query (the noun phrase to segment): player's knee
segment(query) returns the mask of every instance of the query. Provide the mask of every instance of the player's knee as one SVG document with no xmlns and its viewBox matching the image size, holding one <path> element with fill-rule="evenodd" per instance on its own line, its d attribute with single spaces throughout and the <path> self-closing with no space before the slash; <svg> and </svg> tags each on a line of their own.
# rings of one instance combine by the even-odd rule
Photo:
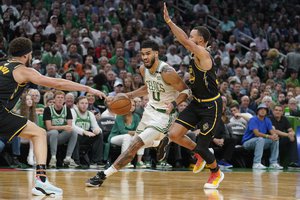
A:
<svg viewBox="0 0 300 200">
<path fill-rule="evenodd" d="M 47 133 L 45 129 L 41 128 L 39 128 L 38 132 L 37 130 L 37 135 L 44 138 L 45 137 L 47 137 Z"/>
<path fill-rule="evenodd" d="M 177 141 L 178 137 L 178 133 L 177 135 L 176 132 L 174 130 L 170 130 L 169 135 L 168 133 L 170 140 L 175 141 Z"/>
</svg>

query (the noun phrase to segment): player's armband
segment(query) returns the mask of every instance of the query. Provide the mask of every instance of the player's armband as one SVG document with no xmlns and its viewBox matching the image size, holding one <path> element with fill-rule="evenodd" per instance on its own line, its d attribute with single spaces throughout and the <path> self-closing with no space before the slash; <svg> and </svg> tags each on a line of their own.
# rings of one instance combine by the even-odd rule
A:
<svg viewBox="0 0 300 200">
<path fill-rule="evenodd" d="M 180 94 L 185 94 L 189 97 L 188 98 L 192 95 L 192 93 L 191 89 L 186 89 L 182 91 L 181 90 Z"/>
</svg>

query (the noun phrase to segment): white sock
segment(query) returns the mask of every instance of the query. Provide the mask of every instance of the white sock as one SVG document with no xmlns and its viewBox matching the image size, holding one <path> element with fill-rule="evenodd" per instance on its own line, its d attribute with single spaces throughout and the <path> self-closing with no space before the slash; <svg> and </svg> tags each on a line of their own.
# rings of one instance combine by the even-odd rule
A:
<svg viewBox="0 0 300 200">
<path fill-rule="evenodd" d="M 112 175 L 117 172 L 119 171 L 117 170 L 112 164 L 109 168 L 104 171 L 104 173 L 106 176 L 107 177 L 111 176 Z"/>
<path fill-rule="evenodd" d="M 51 158 L 56 159 L 56 156 L 52 156 Z"/>
<path fill-rule="evenodd" d="M 70 160 L 71 158 L 71 156 L 66 156 L 66 158 L 64 159 Z"/>
</svg>

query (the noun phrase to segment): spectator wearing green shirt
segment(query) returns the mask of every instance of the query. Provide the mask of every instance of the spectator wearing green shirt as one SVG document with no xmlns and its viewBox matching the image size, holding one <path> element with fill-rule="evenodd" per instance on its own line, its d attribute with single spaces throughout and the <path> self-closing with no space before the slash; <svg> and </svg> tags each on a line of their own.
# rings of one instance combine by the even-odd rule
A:
<svg viewBox="0 0 300 200">
<path fill-rule="evenodd" d="M 299 87 L 300 85 L 300 83 L 298 79 L 298 72 L 296 70 L 292 69 L 291 68 L 291 73 L 289 78 L 285 80 L 287 86 L 288 85 L 292 85 L 296 87 Z"/>
</svg>

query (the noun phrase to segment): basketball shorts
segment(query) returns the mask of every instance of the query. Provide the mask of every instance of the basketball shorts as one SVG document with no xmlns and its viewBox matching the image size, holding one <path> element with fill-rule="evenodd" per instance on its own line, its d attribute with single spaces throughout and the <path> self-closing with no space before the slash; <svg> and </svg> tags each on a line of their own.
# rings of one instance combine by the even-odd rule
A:
<svg viewBox="0 0 300 200">
<path fill-rule="evenodd" d="M 176 123 L 180 124 L 189 130 L 192 129 L 200 129 L 200 134 L 213 136 L 214 135 L 217 128 L 217 125 L 220 123 L 222 111 L 222 101 L 221 97 L 211 102 L 203 102 L 199 103 L 198 101 L 194 100 L 186 107 L 186 109 L 181 112 L 178 117 L 175 121 Z"/>
<path fill-rule="evenodd" d="M 136 131 L 139 136 L 143 141 L 145 145 L 145 147 L 150 147 L 152 146 L 154 141 L 157 140 L 161 140 L 168 131 L 172 123 L 173 123 L 177 116 L 177 112 L 175 112 L 171 114 L 170 115 L 165 113 L 160 110 L 159 111 L 155 109 L 151 106 L 147 105 L 143 113 L 143 115 L 141 120 L 138 126 Z"/>
<path fill-rule="evenodd" d="M 24 128 L 26 127 L 27 123 L 28 120 L 26 118 L 19 115 L 13 113 L 8 110 L 2 106 L 0 106 L 0 137 L 3 138 L 7 139 L 10 141 L 15 137 L 19 135 Z"/>
</svg>

